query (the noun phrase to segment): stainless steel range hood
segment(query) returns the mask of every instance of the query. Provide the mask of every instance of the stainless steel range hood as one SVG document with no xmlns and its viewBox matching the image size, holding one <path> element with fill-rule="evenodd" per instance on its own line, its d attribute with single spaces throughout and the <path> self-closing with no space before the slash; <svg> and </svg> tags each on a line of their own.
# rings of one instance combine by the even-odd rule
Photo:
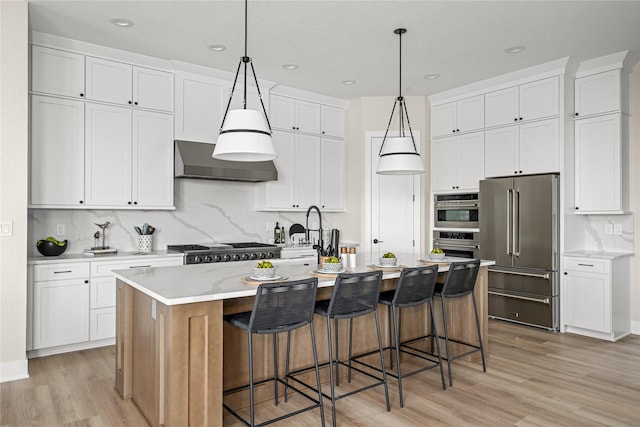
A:
<svg viewBox="0 0 640 427">
<path fill-rule="evenodd" d="M 218 160 L 211 157 L 215 144 L 176 140 L 174 147 L 175 178 L 189 178 L 236 181 L 258 182 L 274 180 L 278 179 L 278 173 L 273 161 L 257 162 L 235 162 Z"/>
</svg>

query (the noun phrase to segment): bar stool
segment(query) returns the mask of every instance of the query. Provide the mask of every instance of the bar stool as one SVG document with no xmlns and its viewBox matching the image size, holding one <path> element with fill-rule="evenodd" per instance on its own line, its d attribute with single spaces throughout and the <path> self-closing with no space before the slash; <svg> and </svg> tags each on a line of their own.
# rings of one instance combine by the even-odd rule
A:
<svg viewBox="0 0 640 427">
<path fill-rule="evenodd" d="M 338 400 L 380 385 L 384 386 L 387 411 L 390 411 L 390 407 L 386 373 L 384 366 L 384 356 L 377 309 L 382 277 L 382 271 L 371 271 L 362 273 L 340 274 L 336 277 L 335 283 L 330 299 L 317 302 L 315 308 L 316 314 L 326 317 L 327 325 L 329 361 L 320 366 L 329 366 L 331 396 L 323 395 L 327 398 L 331 397 L 333 426 L 335 427 L 336 421 L 335 403 Z M 382 377 L 375 376 L 369 372 L 351 366 L 352 356 L 352 339 L 353 319 L 371 313 L 375 314 L 375 319 L 382 373 Z M 335 394 L 335 386 L 339 385 L 339 365 L 348 365 L 348 382 L 351 382 L 351 368 L 376 380 L 376 382 L 337 396 Z M 338 319 L 349 319 L 349 353 L 348 364 L 339 360 L 338 341 Z M 331 319 L 334 319 L 336 337 L 335 360 L 334 362 L 331 328 Z M 335 363 L 335 378 L 333 371 Z"/>
<path fill-rule="evenodd" d="M 224 408 L 246 425 L 255 426 L 254 390 L 255 386 L 273 381 L 274 385 L 275 405 L 278 405 L 278 383 L 284 384 L 286 391 L 290 387 L 315 404 L 264 422 L 258 425 L 266 425 L 316 408 L 320 409 L 321 423 L 325 426 L 324 411 L 320 382 L 319 370 L 313 323 L 313 317 L 318 281 L 316 277 L 302 280 L 276 283 L 263 283 L 258 287 L 252 311 L 233 314 L 225 316 L 225 321 L 248 332 L 249 384 L 224 391 L 225 395 L 238 392 L 250 388 L 250 422 L 246 421 L 235 411 L 223 403 Z M 277 334 L 281 332 L 288 332 L 287 353 L 287 372 L 289 361 L 289 347 L 290 332 L 308 324 L 310 328 L 315 371 L 318 394 L 317 399 L 289 384 L 287 374 L 284 381 L 278 377 L 278 357 Z M 273 334 L 274 376 L 254 383 L 253 372 L 253 334 Z"/>
<path fill-rule="evenodd" d="M 434 295 L 441 297 L 444 335 L 446 350 L 446 357 L 448 370 L 449 384 L 452 387 L 452 380 L 451 361 L 479 351 L 481 354 L 483 372 L 486 372 L 486 368 L 483 345 L 481 334 L 476 300 L 474 293 L 475 286 L 480 264 L 480 259 L 460 262 L 452 262 L 443 285 L 436 284 Z M 445 300 L 450 299 L 463 297 L 471 293 L 473 305 L 476 326 L 478 341 L 478 345 L 471 343 L 449 338 L 448 333 L 448 329 L 447 314 Z M 473 348 L 461 354 L 451 356 L 449 342 L 453 342 Z"/>
<path fill-rule="evenodd" d="M 384 348 L 391 350 L 390 359 L 390 365 L 393 370 L 393 349 L 396 354 L 396 375 L 389 371 L 389 375 L 398 380 L 400 406 L 404 407 L 402 379 L 439 366 L 443 391 L 446 387 L 442 359 L 438 340 L 435 340 L 437 352 L 433 355 L 433 348 L 429 352 L 410 346 L 414 343 L 433 336 L 430 334 L 402 342 L 400 340 L 401 335 L 399 318 L 402 307 L 412 307 L 427 304 L 429 305 L 430 322 L 431 326 L 435 323 L 433 297 L 438 271 L 437 265 L 409 268 L 403 268 L 395 290 L 384 291 L 380 295 L 379 303 L 388 306 L 388 325 L 390 338 L 393 332 L 395 345 L 390 342 L 389 347 Z M 400 352 L 431 362 L 427 365 L 409 372 L 402 373 L 400 363 Z M 357 359 L 365 355 L 361 355 L 354 360 L 369 367 L 378 369 Z"/>
</svg>

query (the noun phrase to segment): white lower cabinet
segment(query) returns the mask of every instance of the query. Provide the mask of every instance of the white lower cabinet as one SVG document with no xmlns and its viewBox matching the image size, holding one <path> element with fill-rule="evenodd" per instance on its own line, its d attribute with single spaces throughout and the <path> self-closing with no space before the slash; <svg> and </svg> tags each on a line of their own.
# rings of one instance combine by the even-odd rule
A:
<svg viewBox="0 0 640 427">
<path fill-rule="evenodd" d="M 115 334 L 116 299 L 115 292 L 116 279 L 111 272 L 115 270 L 150 267 L 173 266 L 182 265 L 182 257 L 158 257 L 144 260 L 122 260 L 114 259 L 102 261 L 36 264 L 30 266 L 29 314 L 28 349 L 32 355 L 37 356 L 112 344 Z"/>
<path fill-rule="evenodd" d="M 614 341 L 630 333 L 630 292 L 629 257 L 606 258 L 564 256 L 564 280 L 562 296 L 563 313 L 562 320 L 565 332 L 570 332 L 607 340 Z"/>
</svg>

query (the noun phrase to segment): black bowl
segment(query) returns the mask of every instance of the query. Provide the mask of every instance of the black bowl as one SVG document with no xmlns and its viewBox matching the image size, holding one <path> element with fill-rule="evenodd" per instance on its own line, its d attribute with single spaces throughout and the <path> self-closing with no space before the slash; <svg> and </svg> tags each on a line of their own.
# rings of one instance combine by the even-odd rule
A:
<svg viewBox="0 0 640 427">
<path fill-rule="evenodd" d="M 67 245 L 67 240 L 65 240 L 63 246 L 56 245 L 55 243 L 46 240 L 42 240 L 37 243 L 37 248 L 40 253 L 45 256 L 58 256 L 65 252 Z"/>
</svg>

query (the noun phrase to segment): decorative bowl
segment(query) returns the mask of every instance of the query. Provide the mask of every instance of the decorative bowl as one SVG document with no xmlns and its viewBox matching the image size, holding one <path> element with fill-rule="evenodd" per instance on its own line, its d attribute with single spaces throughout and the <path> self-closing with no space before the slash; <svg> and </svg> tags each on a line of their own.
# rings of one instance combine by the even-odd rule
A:
<svg viewBox="0 0 640 427">
<path fill-rule="evenodd" d="M 440 261 L 444 259 L 445 255 L 444 253 L 430 253 L 429 256 L 430 259 Z"/>
<path fill-rule="evenodd" d="M 265 268 L 254 267 L 253 272 L 254 270 L 253 277 L 264 278 L 271 278 L 275 276 L 276 268 L 277 267 Z"/>
<path fill-rule="evenodd" d="M 341 271 L 343 268 L 342 262 L 334 263 L 324 262 L 322 265 L 321 269 L 324 271 L 330 272 L 334 272 Z"/>
<path fill-rule="evenodd" d="M 37 248 L 38 252 L 44 256 L 58 256 L 64 253 L 67 247 L 68 240 L 63 241 L 64 245 L 61 246 L 49 241 L 45 240 L 40 240 L 37 244 Z"/>
<path fill-rule="evenodd" d="M 380 257 L 379 260 L 379 265 L 388 266 L 395 266 L 397 263 L 397 258 L 393 257 L 394 258 L 388 258 Z"/>
</svg>

